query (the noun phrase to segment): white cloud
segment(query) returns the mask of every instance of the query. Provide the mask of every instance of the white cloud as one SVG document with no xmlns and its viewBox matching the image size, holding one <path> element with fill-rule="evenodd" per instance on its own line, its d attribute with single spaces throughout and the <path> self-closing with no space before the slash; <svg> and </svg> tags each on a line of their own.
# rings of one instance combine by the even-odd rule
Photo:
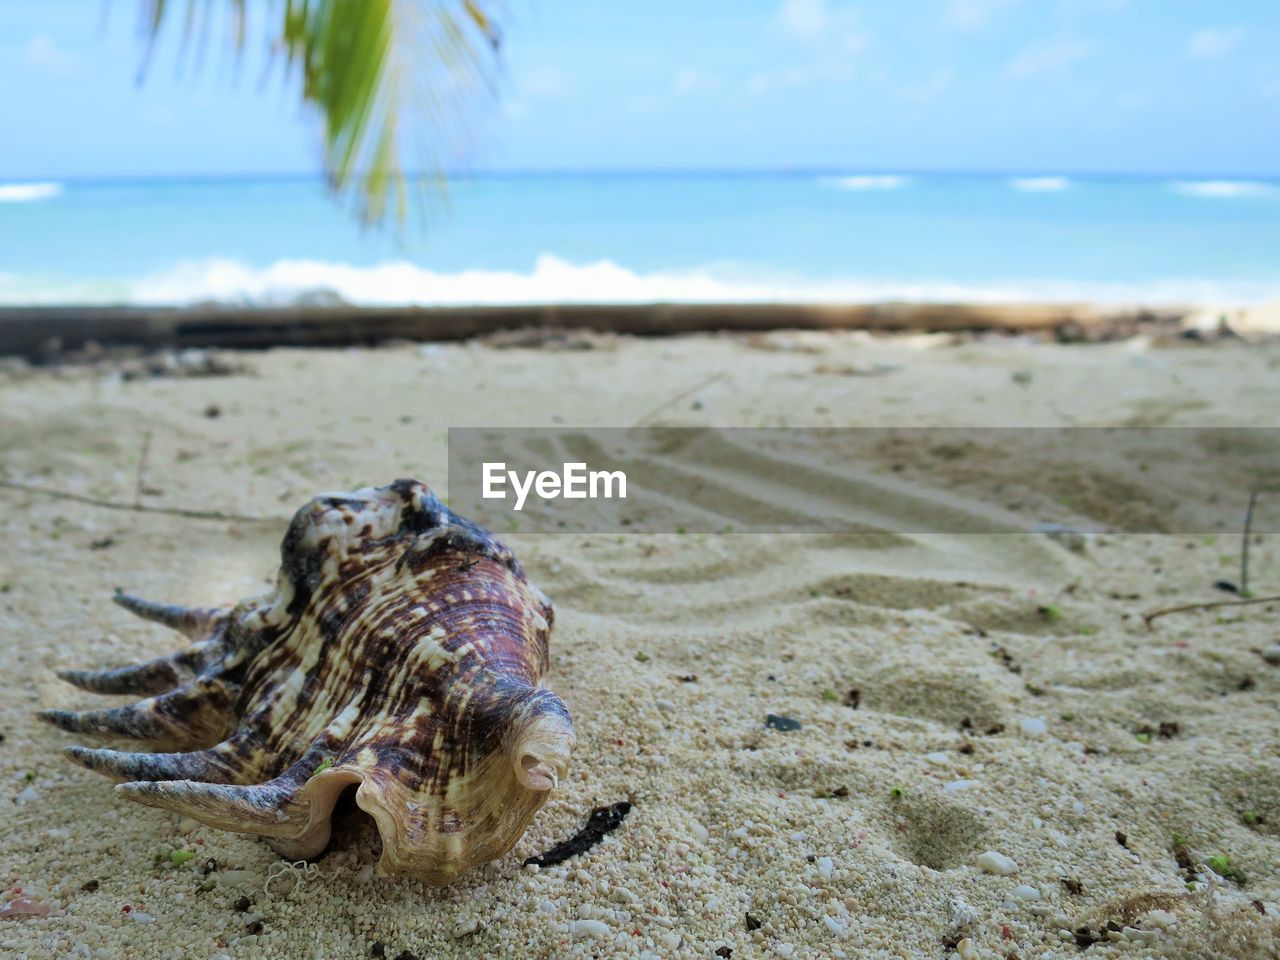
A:
<svg viewBox="0 0 1280 960">
<path fill-rule="evenodd" d="M 1021 0 L 948 0 L 944 14 L 944 21 L 950 27 L 961 30 L 970 30 L 979 28 L 998 15 L 1018 4 Z"/>
<path fill-rule="evenodd" d="M 716 76 L 704 73 L 693 68 L 683 68 L 675 77 L 672 84 L 673 91 L 679 95 L 687 95 L 714 90 L 719 86 L 721 80 Z"/>
<path fill-rule="evenodd" d="M 58 46 L 53 39 L 43 34 L 38 34 L 31 37 L 22 48 L 22 59 L 27 65 L 48 73 L 66 73 L 78 66 L 78 59 L 74 54 Z"/>
<path fill-rule="evenodd" d="M 836 59 L 829 59 L 760 73 L 752 77 L 748 86 L 749 92 L 756 95 L 767 93 L 774 90 L 803 87 L 819 82 L 832 84 L 847 81 L 850 77 L 852 72 L 847 61 Z"/>
<path fill-rule="evenodd" d="M 570 80 L 567 74 L 555 67 L 546 66 L 533 69 L 523 74 L 517 81 L 518 93 L 525 97 L 543 99 L 558 97 L 567 93 L 570 87 Z"/>
<path fill-rule="evenodd" d="M 1261 67 L 1255 72 L 1256 88 L 1258 95 L 1267 99 L 1280 99 L 1280 69 L 1270 63 Z"/>
<path fill-rule="evenodd" d="M 1206 28 L 1198 31 L 1188 40 L 1187 53 L 1191 58 L 1204 60 L 1220 59 L 1232 53 L 1246 37 L 1248 31 L 1238 28 Z"/>
<path fill-rule="evenodd" d="M 655 113 L 661 105 L 661 101 L 655 96 L 644 94 L 638 94 L 629 98 L 626 105 L 628 110 L 633 113 L 644 114 Z"/>
<path fill-rule="evenodd" d="M 930 74 L 918 77 L 899 86 L 897 90 L 898 98 L 905 102 L 928 103 L 934 101 L 953 85 L 956 75 L 954 70 L 948 66 L 944 66 Z"/>
<path fill-rule="evenodd" d="M 1006 64 L 1005 72 L 1010 78 L 1023 79 L 1061 71 L 1088 55 L 1091 47 L 1082 41 L 1071 38 L 1059 38 L 1025 48 Z"/>
<path fill-rule="evenodd" d="M 829 17 L 824 0 L 783 0 L 779 17 L 785 29 L 794 35 L 807 38 L 818 37 L 828 29 Z"/>
<path fill-rule="evenodd" d="M 857 12 L 847 7 L 841 9 L 829 10 L 824 0 L 783 0 L 778 16 L 785 32 L 797 39 L 813 42 L 831 43 L 845 53 L 860 52 L 867 45 L 867 36 L 860 30 Z"/>
</svg>

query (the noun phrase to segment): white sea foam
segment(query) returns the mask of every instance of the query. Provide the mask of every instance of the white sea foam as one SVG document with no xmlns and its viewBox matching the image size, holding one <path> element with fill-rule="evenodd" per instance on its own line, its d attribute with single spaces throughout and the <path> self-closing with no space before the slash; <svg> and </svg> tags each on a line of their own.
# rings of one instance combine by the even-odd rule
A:
<svg viewBox="0 0 1280 960">
<path fill-rule="evenodd" d="M 0 183 L 0 203 L 30 202 L 48 199 L 58 196 L 62 191 L 62 183 L 48 182 Z"/>
<path fill-rule="evenodd" d="M 1035 193 L 1060 192 L 1066 190 L 1071 184 L 1068 178 L 1060 176 L 1045 176 L 1041 177 L 1031 177 L 1013 178 L 1008 182 L 1015 191 Z"/>
<path fill-rule="evenodd" d="M 1280 283 L 1235 283 L 1192 278 L 1125 283 L 1076 282 L 1032 279 L 1003 282 L 958 283 L 945 280 L 895 281 L 855 278 L 811 278 L 716 268 L 639 272 L 606 260 L 577 264 L 544 253 L 528 272 L 489 270 L 437 272 L 403 261 L 364 266 L 314 260 L 280 260 L 261 268 L 230 260 L 187 261 L 146 278 L 89 280 L 61 277 L 0 274 L 0 304 L 93 304 L 188 305 L 205 302 L 262 305 L 343 301 L 359 305 L 501 305 L 505 304 L 689 302 L 862 303 L 893 301 L 979 303 L 1037 302 L 1164 303 L 1254 303 L 1280 298 Z"/>
<path fill-rule="evenodd" d="M 912 182 L 912 178 L 904 175 L 894 174 L 879 174 L 877 175 L 855 175 L 840 177 L 832 177 L 822 178 L 821 183 L 826 186 L 848 191 L 875 191 L 892 190 L 907 186 Z"/>
<path fill-rule="evenodd" d="M 1276 192 L 1276 186 L 1267 182 L 1247 180 L 1206 180 L 1198 181 L 1180 180 L 1172 182 L 1172 188 L 1178 193 L 1190 196 L 1220 198 L 1253 197 L 1266 195 Z"/>
</svg>

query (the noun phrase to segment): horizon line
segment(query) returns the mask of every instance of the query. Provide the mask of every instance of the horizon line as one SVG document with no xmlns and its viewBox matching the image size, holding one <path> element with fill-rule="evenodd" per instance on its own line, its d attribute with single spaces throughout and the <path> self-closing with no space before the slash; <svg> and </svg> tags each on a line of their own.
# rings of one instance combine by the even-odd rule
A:
<svg viewBox="0 0 1280 960">
<path fill-rule="evenodd" d="M 615 179 L 726 177 L 822 177 L 875 176 L 1005 178 L 1059 178 L 1089 180 L 1122 179 L 1212 180 L 1280 182 L 1280 172 L 1267 173 L 1106 170 L 934 168 L 882 166 L 871 167 L 799 166 L 786 165 L 753 167 L 519 167 L 444 171 L 443 178 L 446 182 L 491 179 L 584 178 Z M 57 183 L 61 184 L 224 183 L 275 182 L 326 182 L 324 174 L 316 171 L 245 172 L 90 175 L 86 174 L 63 176 L 48 174 L 32 176 L 0 174 L 0 184 Z M 438 178 L 439 174 L 426 171 L 406 172 L 407 180 Z"/>
</svg>

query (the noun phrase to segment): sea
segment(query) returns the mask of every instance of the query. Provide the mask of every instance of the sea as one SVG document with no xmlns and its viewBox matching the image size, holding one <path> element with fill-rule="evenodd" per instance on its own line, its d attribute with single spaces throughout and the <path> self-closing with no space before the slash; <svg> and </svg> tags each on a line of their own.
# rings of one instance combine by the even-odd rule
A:
<svg viewBox="0 0 1280 960">
<path fill-rule="evenodd" d="M 1207 177 L 784 171 L 763 173 L 543 173 L 466 176 L 451 179 L 444 190 L 413 189 L 409 213 L 401 224 L 367 228 L 314 177 L 0 182 L 0 305 L 96 304 L 178 305 L 213 302 L 241 304 L 322 303 L 455 305 L 560 302 L 644 302 L 1094 301 L 1108 303 L 1252 303 L 1280 297 L 1280 180 Z"/>
</svg>

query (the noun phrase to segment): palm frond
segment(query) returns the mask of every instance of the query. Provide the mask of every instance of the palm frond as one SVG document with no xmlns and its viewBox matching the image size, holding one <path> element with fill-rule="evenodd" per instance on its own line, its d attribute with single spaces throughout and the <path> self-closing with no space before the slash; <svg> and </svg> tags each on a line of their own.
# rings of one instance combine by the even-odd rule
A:
<svg viewBox="0 0 1280 960">
<path fill-rule="evenodd" d="M 491 93 L 500 35 L 490 0 L 269 0 L 271 23 L 279 16 L 279 28 L 269 28 L 268 43 L 286 61 L 285 77 L 300 76 L 303 104 L 317 112 L 323 127 L 323 166 L 329 183 L 336 193 L 353 196 L 362 222 L 381 223 L 392 209 L 401 224 L 406 212 L 408 167 L 427 175 L 423 182 L 439 184 L 471 128 L 478 99 Z M 142 27 L 149 60 L 156 41 L 175 4 L 167 0 L 142 0 Z M 186 0 L 183 35 L 206 43 L 212 20 L 209 0 Z M 245 0 L 223 0 L 231 19 L 231 44 L 237 55 L 243 50 L 250 19 Z"/>
</svg>

